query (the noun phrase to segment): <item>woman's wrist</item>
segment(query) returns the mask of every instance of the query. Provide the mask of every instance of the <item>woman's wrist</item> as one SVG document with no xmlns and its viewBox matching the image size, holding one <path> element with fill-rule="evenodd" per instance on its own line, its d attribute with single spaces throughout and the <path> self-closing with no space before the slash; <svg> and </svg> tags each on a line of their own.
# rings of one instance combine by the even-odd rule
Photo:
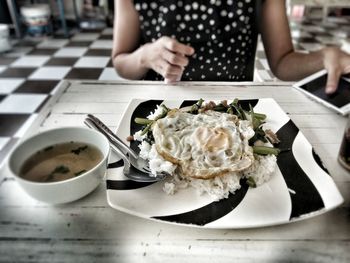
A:
<svg viewBox="0 0 350 263">
<path fill-rule="evenodd" d="M 337 47 L 326 47 L 322 49 L 321 50 L 322 61 L 325 67 L 327 63 L 330 59 L 333 60 L 335 58 L 339 58 L 340 56 L 341 50 Z"/>
<path fill-rule="evenodd" d="M 141 69 L 146 71 L 150 69 L 149 60 L 148 61 L 149 56 L 149 52 L 148 50 L 149 44 L 145 44 L 141 46 L 140 46 L 138 50 L 139 60 L 138 58 L 139 63 L 138 64 L 140 68 Z"/>
<path fill-rule="evenodd" d="M 324 68 L 328 71 L 328 74 L 339 76 L 341 75 L 343 70 L 342 60 L 343 54 L 344 56 L 346 55 L 341 53 L 343 52 L 337 47 L 325 47 L 322 51 L 322 60 Z"/>
</svg>

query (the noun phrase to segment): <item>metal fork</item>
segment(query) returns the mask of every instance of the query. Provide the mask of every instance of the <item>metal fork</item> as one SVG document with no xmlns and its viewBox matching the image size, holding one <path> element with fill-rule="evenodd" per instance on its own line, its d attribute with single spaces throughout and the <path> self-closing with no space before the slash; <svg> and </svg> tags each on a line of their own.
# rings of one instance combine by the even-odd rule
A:
<svg viewBox="0 0 350 263">
<path fill-rule="evenodd" d="M 110 146 L 115 153 L 122 159 L 124 163 L 123 174 L 130 179 L 134 181 L 141 182 L 154 182 L 162 180 L 167 176 L 170 174 L 164 173 L 158 173 L 155 175 L 150 172 L 146 172 L 139 169 L 139 167 L 134 166 L 130 161 L 130 160 L 127 155 L 126 155 L 119 149 L 119 145 L 116 144 L 107 133 L 88 118 L 86 118 L 84 122 L 89 128 L 94 129 L 102 133 L 109 140 L 110 144 Z"/>
<path fill-rule="evenodd" d="M 86 119 L 84 120 L 89 120 L 93 123 L 97 130 L 102 131 L 107 134 L 110 138 L 123 153 L 129 157 L 129 162 L 137 169 L 143 172 L 147 173 L 151 173 L 148 162 L 146 161 L 142 158 L 132 149 L 128 146 L 114 133 L 99 119 L 93 115 L 92 114 L 88 114 Z"/>
</svg>

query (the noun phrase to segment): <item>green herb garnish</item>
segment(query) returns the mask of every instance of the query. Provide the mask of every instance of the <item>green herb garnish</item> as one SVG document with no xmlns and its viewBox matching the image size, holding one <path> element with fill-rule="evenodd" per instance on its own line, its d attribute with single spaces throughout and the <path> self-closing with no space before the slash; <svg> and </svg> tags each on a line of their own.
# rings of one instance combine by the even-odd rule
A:
<svg viewBox="0 0 350 263">
<path fill-rule="evenodd" d="M 153 122 L 154 121 L 146 118 L 141 118 L 137 117 L 134 119 L 135 123 L 142 125 L 147 125 Z"/>
<path fill-rule="evenodd" d="M 84 146 L 79 147 L 76 149 L 72 149 L 71 152 L 77 155 L 81 154 L 79 153 L 87 149 L 89 147 L 86 145 Z"/>
<path fill-rule="evenodd" d="M 193 104 L 189 112 L 189 113 L 194 114 L 198 114 L 198 110 L 201 108 L 202 104 L 204 101 L 201 97 L 197 103 Z"/>
<path fill-rule="evenodd" d="M 142 129 L 141 135 L 149 134 L 147 133 L 151 130 L 153 123 L 159 119 L 163 118 L 167 115 L 170 110 L 170 109 L 163 104 L 161 105 L 162 109 L 162 113 L 155 117 L 154 120 L 152 120 L 145 118 L 139 118 L 137 117 L 134 119 L 135 123 L 146 126 Z"/>
<path fill-rule="evenodd" d="M 257 187 L 255 180 L 251 177 L 247 178 L 247 183 L 250 187 L 255 188 Z"/>
<path fill-rule="evenodd" d="M 226 106 L 221 103 L 217 105 L 213 108 L 214 111 L 221 112 L 227 112 L 228 107 Z"/>
<path fill-rule="evenodd" d="M 280 152 L 281 151 L 277 148 L 265 146 L 253 146 L 253 152 L 256 154 L 263 155 L 267 155 L 272 154 L 277 156 Z"/>
<path fill-rule="evenodd" d="M 147 131 L 150 131 L 151 129 L 151 127 L 154 122 L 153 120 L 151 123 L 150 123 L 142 130 L 141 135 L 144 135 L 149 132 Z"/>
</svg>

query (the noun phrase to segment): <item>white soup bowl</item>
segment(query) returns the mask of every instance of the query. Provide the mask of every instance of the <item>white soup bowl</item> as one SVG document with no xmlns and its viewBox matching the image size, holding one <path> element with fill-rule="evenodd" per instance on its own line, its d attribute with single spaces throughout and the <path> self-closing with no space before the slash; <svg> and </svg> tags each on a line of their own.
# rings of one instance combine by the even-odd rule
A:
<svg viewBox="0 0 350 263">
<path fill-rule="evenodd" d="M 66 127 L 49 130 L 35 135 L 25 140 L 16 146 L 10 155 L 8 162 L 9 169 L 21 187 L 32 197 L 40 201 L 51 204 L 58 204 L 70 202 L 78 199 L 86 195 L 95 189 L 101 182 L 106 172 L 110 148 L 108 140 L 101 134 L 96 131 L 81 127 Z M 99 149 L 103 156 L 102 160 L 90 170 L 76 177 L 56 182 L 36 182 L 25 179 L 19 176 L 21 167 L 28 158 L 38 151 L 55 144 L 65 143 L 70 141 L 87 143 L 92 145 Z"/>
</svg>

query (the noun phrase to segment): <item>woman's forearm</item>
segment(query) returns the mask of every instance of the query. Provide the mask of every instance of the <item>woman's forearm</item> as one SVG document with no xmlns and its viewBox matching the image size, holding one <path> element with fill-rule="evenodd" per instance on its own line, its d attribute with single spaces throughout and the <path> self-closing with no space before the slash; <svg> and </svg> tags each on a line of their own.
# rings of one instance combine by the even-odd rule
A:
<svg viewBox="0 0 350 263">
<path fill-rule="evenodd" d="M 271 68 L 276 77 L 282 80 L 287 81 L 297 81 L 322 69 L 324 66 L 323 59 L 324 61 L 324 50 L 320 50 L 315 52 L 307 53 L 303 53 L 295 51 L 292 51 L 283 56 L 274 67 Z"/>
<path fill-rule="evenodd" d="M 117 55 L 113 57 L 113 63 L 114 67 L 120 76 L 127 79 L 131 79 L 136 80 L 141 79 L 145 76 L 149 69 L 146 64 L 144 59 L 145 55 L 145 46 L 140 46 L 140 47 L 131 53 L 122 53 Z"/>
<path fill-rule="evenodd" d="M 325 92 L 329 94 L 335 92 L 338 86 L 339 79 L 342 74 L 350 73 L 350 55 L 342 51 L 336 47 L 327 47 L 319 51 L 313 52 L 308 54 L 300 53 L 293 51 L 289 52 L 280 59 L 279 60 L 272 69 L 275 75 L 282 80 L 291 81 L 299 80 L 322 69 L 326 69 L 328 74 Z"/>
</svg>

